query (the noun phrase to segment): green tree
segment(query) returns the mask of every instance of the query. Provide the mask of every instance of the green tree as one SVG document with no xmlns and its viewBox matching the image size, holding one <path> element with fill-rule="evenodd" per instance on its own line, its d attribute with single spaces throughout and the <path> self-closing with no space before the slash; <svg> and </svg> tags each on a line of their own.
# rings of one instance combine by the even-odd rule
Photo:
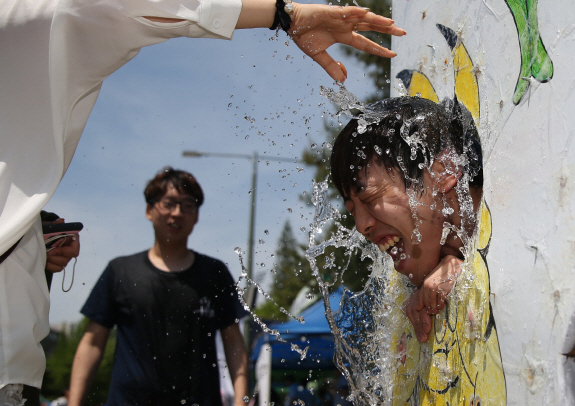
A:
<svg viewBox="0 0 575 406">
<path fill-rule="evenodd" d="M 311 273 L 310 265 L 305 258 L 304 247 L 295 239 L 289 220 L 284 225 L 279 241 L 276 253 L 277 262 L 273 268 L 274 280 L 269 293 L 275 302 L 281 307 L 288 310 L 300 290 L 305 286 L 315 286 L 315 279 Z M 266 301 L 257 309 L 256 314 L 260 317 L 267 320 L 275 320 L 282 321 L 287 320 L 288 317 L 280 311 L 278 307 L 272 301 Z"/>
<path fill-rule="evenodd" d="M 308 262 L 305 258 L 305 250 L 308 244 L 301 244 L 295 239 L 289 221 L 284 226 L 276 254 L 278 261 L 275 270 L 274 282 L 269 293 L 279 306 L 288 309 L 299 291 L 306 285 L 318 290 Z M 326 249 L 323 256 L 316 259 L 324 280 L 333 281 L 341 272 L 343 267 L 348 265 L 343 277 L 343 283 L 353 291 L 359 291 L 366 285 L 370 272 L 369 267 L 370 261 L 361 262 L 359 255 L 345 256 L 344 249 Z M 344 52 L 360 61 L 369 71 L 368 76 L 374 83 L 374 92 L 363 102 L 370 102 L 389 97 L 390 93 L 390 59 L 378 57 L 349 47 L 343 47 Z M 314 179 L 319 182 L 327 179 L 330 171 L 329 165 L 331 150 L 329 146 L 333 144 L 337 131 L 326 123 L 323 140 L 318 143 L 311 143 L 310 147 L 304 151 L 302 159 L 307 165 L 315 169 Z M 286 316 L 271 301 L 264 301 L 256 311 L 257 315 L 268 320 L 287 320 Z M 391 17 L 391 0 L 361 0 L 360 6 L 367 7 L 376 14 Z M 330 184 L 330 198 L 334 199 L 334 207 L 339 207 L 342 216 L 341 224 L 350 229 L 354 226 L 353 218 L 348 215 L 337 190 Z M 372 32 L 362 32 L 362 34 L 384 47 L 391 48 L 391 36 Z M 335 224 L 327 230 L 327 235 L 335 230 Z M 310 192 L 301 199 L 309 199 Z"/>
<path fill-rule="evenodd" d="M 347 55 L 352 56 L 363 63 L 369 70 L 368 76 L 374 81 L 374 93 L 366 101 L 373 101 L 388 98 L 390 94 L 390 74 L 391 60 L 388 58 L 382 58 L 366 52 L 362 52 L 352 47 L 341 47 Z M 368 8 L 376 14 L 391 18 L 392 14 L 391 0 L 360 0 L 359 5 Z M 361 34 L 386 48 L 391 49 L 392 36 L 386 34 L 382 34 L 370 31 L 368 32 L 361 32 Z"/>
<path fill-rule="evenodd" d="M 60 396 L 65 389 L 69 387 L 71 372 L 71 368 L 75 353 L 79 343 L 88 325 L 89 319 L 85 318 L 77 324 L 71 325 L 68 332 L 64 331 L 59 334 L 58 341 L 53 352 L 47 360 L 46 372 L 44 378 L 42 389 L 42 395 L 50 399 Z M 113 362 L 116 343 L 116 334 L 115 329 L 111 331 L 101 364 L 92 384 L 91 389 L 87 397 L 86 406 L 105 404 L 107 398 Z"/>
</svg>

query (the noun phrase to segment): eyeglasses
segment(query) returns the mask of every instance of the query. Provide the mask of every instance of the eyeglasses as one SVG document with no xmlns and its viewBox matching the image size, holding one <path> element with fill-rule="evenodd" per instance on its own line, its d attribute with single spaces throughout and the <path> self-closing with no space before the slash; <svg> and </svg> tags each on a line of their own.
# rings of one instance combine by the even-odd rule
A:
<svg viewBox="0 0 575 406">
<path fill-rule="evenodd" d="M 166 198 L 155 202 L 160 210 L 166 212 L 173 212 L 179 204 L 180 209 L 183 214 L 195 214 L 198 208 L 194 200 L 188 200 L 178 201 Z"/>
</svg>

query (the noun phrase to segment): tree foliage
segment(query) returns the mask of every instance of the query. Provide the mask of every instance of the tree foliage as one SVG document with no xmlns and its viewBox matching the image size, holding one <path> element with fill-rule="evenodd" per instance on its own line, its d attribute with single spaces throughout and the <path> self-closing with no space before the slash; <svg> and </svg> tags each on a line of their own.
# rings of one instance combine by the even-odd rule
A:
<svg viewBox="0 0 575 406">
<path fill-rule="evenodd" d="M 369 70 L 369 77 L 374 81 L 374 93 L 366 101 L 373 101 L 388 98 L 390 94 L 390 74 L 391 60 L 388 58 L 382 58 L 366 52 L 363 52 L 351 47 L 343 47 L 344 52 L 349 55 L 362 62 Z M 391 0 L 360 0 L 359 5 L 368 8 L 376 14 L 391 18 L 392 13 Z M 382 34 L 370 31 L 368 32 L 361 32 L 361 34 L 380 45 L 392 50 L 392 37 L 387 34 Z"/>
<path fill-rule="evenodd" d="M 89 319 L 85 318 L 77 324 L 72 324 L 67 332 L 65 328 L 59 335 L 58 340 L 53 352 L 47 360 L 46 372 L 44 377 L 42 389 L 42 395 L 50 399 L 56 398 L 62 394 L 65 389 L 69 387 L 72 363 L 74 359 L 75 352 L 88 324 Z M 113 363 L 116 340 L 115 330 L 111 330 L 104 355 L 99 369 L 92 384 L 91 389 L 87 397 L 86 406 L 104 404 L 107 398 Z"/>
<path fill-rule="evenodd" d="M 306 244 L 299 243 L 294 237 L 289 221 L 284 226 L 276 254 L 277 262 L 275 269 L 274 282 L 269 293 L 279 306 L 288 309 L 297 294 L 305 285 L 317 291 L 317 286 L 309 264 L 305 257 Z M 341 273 L 343 267 L 347 266 L 343 279 L 343 284 L 354 291 L 362 290 L 369 277 L 369 261 L 361 262 L 358 255 L 345 256 L 345 249 L 327 249 L 323 256 L 317 257 L 317 265 L 325 281 L 333 282 Z M 351 47 L 343 47 L 344 53 L 362 62 L 368 71 L 368 75 L 374 84 L 374 93 L 363 102 L 370 102 L 389 97 L 390 91 L 390 60 L 359 51 Z M 338 132 L 326 123 L 322 141 L 310 145 L 303 153 L 302 160 L 315 171 L 314 179 L 319 182 L 329 178 L 331 147 Z M 350 229 L 354 227 L 353 218 L 348 214 L 337 191 L 329 181 L 330 190 L 329 196 L 333 201 L 334 208 L 338 206 L 342 215 L 341 224 Z M 376 14 L 391 17 L 391 0 L 361 0 L 360 6 L 367 7 Z M 255 312 L 264 319 L 281 320 L 287 319 L 272 302 L 266 301 Z M 391 36 L 372 32 L 360 32 L 365 36 L 384 47 L 391 48 Z M 336 229 L 333 223 L 322 235 L 329 235 Z M 312 193 L 308 193 L 301 199 L 309 199 Z"/>
</svg>

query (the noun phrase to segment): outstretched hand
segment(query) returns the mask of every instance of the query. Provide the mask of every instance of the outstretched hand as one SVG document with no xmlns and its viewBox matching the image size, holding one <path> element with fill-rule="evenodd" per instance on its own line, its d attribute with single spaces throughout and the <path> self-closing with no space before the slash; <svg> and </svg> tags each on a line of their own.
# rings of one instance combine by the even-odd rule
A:
<svg viewBox="0 0 575 406">
<path fill-rule="evenodd" d="M 432 321 L 431 316 L 439 313 L 443 308 L 448 296 L 461 272 L 461 268 L 462 260 L 452 255 L 446 255 L 434 269 L 434 270 L 427 275 L 421 287 L 415 290 L 404 305 L 404 311 L 414 328 L 417 339 L 421 342 L 426 342 L 432 327 Z"/>
<path fill-rule="evenodd" d="M 396 53 L 379 45 L 358 33 L 357 31 L 374 31 L 399 36 L 407 34 L 404 30 L 394 25 L 394 21 L 388 18 L 377 15 L 364 8 L 350 6 L 348 7 L 293 3 L 294 11 L 291 15 L 292 20 L 290 34 L 298 47 L 326 70 L 329 75 L 337 81 L 344 82 L 347 76 L 345 68 L 341 63 L 335 61 L 326 51 L 332 44 L 339 43 L 349 45 L 359 50 L 383 57 L 392 58 Z"/>
</svg>

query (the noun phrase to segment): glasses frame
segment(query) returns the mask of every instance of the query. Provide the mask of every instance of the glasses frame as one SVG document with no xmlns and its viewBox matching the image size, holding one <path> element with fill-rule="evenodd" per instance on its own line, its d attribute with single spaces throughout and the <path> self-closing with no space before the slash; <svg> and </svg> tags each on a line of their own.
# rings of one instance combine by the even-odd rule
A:
<svg viewBox="0 0 575 406">
<path fill-rule="evenodd" d="M 160 211 L 164 213 L 172 213 L 178 205 L 180 208 L 180 212 L 185 215 L 195 215 L 198 211 L 198 206 L 194 201 L 193 207 L 194 207 L 191 211 L 187 209 L 184 209 L 184 201 L 180 200 L 176 200 L 168 198 L 163 198 L 161 199 L 157 199 L 153 201 L 153 206 L 157 208 Z M 171 208 L 162 207 L 162 201 L 168 201 L 175 205 Z"/>
</svg>

